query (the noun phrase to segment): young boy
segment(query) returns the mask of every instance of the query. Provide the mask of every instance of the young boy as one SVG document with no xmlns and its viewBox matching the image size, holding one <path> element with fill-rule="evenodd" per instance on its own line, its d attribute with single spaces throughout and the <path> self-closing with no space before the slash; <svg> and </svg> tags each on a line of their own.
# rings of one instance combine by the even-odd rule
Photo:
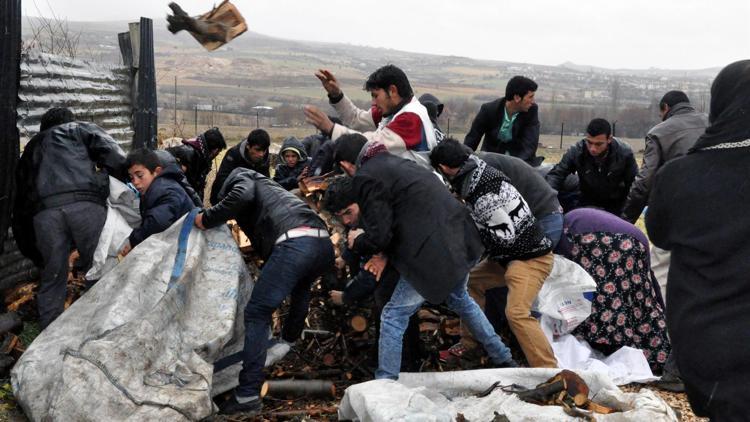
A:
<svg viewBox="0 0 750 422">
<path fill-rule="evenodd" d="M 273 180 L 280 184 L 285 189 L 289 191 L 298 188 L 299 180 L 304 176 L 303 171 L 306 167 L 308 163 L 308 158 L 304 146 L 299 140 L 294 137 L 288 137 L 283 143 L 279 155 L 283 159 L 283 163 L 277 164 Z"/>
<path fill-rule="evenodd" d="M 140 194 L 140 200 L 141 226 L 132 231 L 126 244 L 121 251 L 121 255 L 126 256 L 131 249 L 153 234 L 163 232 L 182 216 L 191 210 L 195 205 L 179 182 L 184 177 L 179 168 L 174 164 L 163 166 L 156 152 L 143 148 L 131 152 L 127 157 L 126 165 L 133 184 Z"/>
</svg>

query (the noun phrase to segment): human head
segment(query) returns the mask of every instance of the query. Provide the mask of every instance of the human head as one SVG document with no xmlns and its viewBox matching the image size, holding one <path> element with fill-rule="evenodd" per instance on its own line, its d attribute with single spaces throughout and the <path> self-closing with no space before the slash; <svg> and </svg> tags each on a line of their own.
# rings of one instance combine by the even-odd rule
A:
<svg viewBox="0 0 750 422">
<path fill-rule="evenodd" d="M 140 148 L 129 153 L 126 160 L 126 166 L 132 182 L 138 191 L 143 194 L 148 190 L 154 179 L 162 172 L 162 164 L 157 154 L 152 150 L 145 148 Z"/>
<path fill-rule="evenodd" d="M 666 116 L 674 105 L 684 102 L 689 103 L 689 99 L 687 95 L 682 91 L 677 90 L 673 90 L 666 93 L 662 98 L 659 103 L 659 113 L 662 120 L 665 120 Z"/>
<path fill-rule="evenodd" d="M 210 159 L 214 159 L 218 155 L 221 150 L 225 149 L 227 145 L 221 132 L 217 127 L 214 127 L 204 132 L 203 136 L 206 144 L 206 150 L 208 154 Z"/>
<path fill-rule="evenodd" d="M 410 100 L 413 96 L 413 91 L 406 75 L 401 69 L 393 65 L 387 65 L 378 69 L 370 75 L 364 85 L 364 89 L 371 93 L 373 105 L 384 115 L 388 115 L 395 111 L 395 108 L 404 101 Z"/>
<path fill-rule="evenodd" d="M 469 157 L 470 151 L 462 144 L 454 138 L 446 138 L 439 144 L 432 149 L 430 153 L 430 160 L 433 167 L 439 170 L 450 179 L 454 177 Z"/>
<path fill-rule="evenodd" d="M 71 122 L 75 120 L 75 116 L 70 109 L 63 107 L 55 107 L 46 111 L 41 118 L 40 131 L 44 131 L 55 126 Z"/>
<path fill-rule="evenodd" d="M 505 97 L 506 105 L 510 107 L 515 112 L 527 112 L 535 103 L 535 93 L 538 87 L 538 86 L 532 79 L 522 76 L 515 76 L 509 80 L 506 86 Z"/>
<path fill-rule="evenodd" d="M 270 146 L 270 136 L 264 129 L 255 129 L 250 132 L 247 137 L 247 142 L 245 148 L 245 152 L 249 159 L 253 163 L 258 163 L 262 161 L 266 155 Z"/>
<path fill-rule="evenodd" d="M 356 169 L 356 165 L 357 159 L 362 149 L 367 142 L 367 138 L 362 135 L 357 133 L 342 135 L 336 142 L 334 152 L 334 162 L 340 165 L 343 170 L 351 177 L 354 176 Z"/>
<path fill-rule="evenodd" d="M 360 210 L 355 197 L 351 177 L 336 177 L 330 183 L 324 194 L 323 203 L 324 209 L 340 218 L 341 222 L 348 227 L 356 227 L 358 223 Z"/>
<path fill-rule="evenodd" d="M 586 131 L 586 146 L 589 154 L 595 157 L 599 156 L 606 152 L 612 140 L 610 123 L 606 120 L 601 118 L 594 118 L 588 125 Z"/>
<path fill-rule="evenodd" d="M 428 115 L 433 124 L 437 122 L 437 120 L 442 113 L 444 108 L 444 105 L 438 98 L 431 94 L 425 93 L 419 97 L 419 101 L 427 110 Z"/>
<path fill-rule="evenodd" d="M 288 137 L 283 143 L 279 154 L 284 160 L 287 166 L 293 168 L 301 161 L 303 153 L 300 149 L 302 144 L 294 137 Z"/>
</svg>

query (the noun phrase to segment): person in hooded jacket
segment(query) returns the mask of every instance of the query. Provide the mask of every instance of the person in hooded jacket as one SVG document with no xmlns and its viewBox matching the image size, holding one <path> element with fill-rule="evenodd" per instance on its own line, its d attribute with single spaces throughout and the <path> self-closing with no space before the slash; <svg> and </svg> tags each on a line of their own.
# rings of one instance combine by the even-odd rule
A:
<svg viewBox="0 0 750 422">
<path fill-rule="evenodd" d="M 298 189 L 300 179 L 306 176 L 305 171 L 309 161 L 303 144 L 296 137 L 289 137 L 284 140 L 278 156 L 282 157 L 283 162 L 277 164 L 273 180 L 280 184 L 284 189 L 289 190 Z"/>
<path fill-rule="evenodd" d="M 696 415 L 708 417 L 715 421 L 746 421 L 750 412 L 750 391 L 747 387 L 750 371 L 747 349 L 750 339 L 750 241 L 750 166 L 750 60 L 742 60 L 729 65 L 719 72 L 712 85 L 709 119 L 710 125 L 685 156 L 668 162 L 657 172 L 649 199 L 646 223 L 650 241 L 659 247 L 671 251 L 666 312 L 667 326 L 676 360 L 692 408 Z"/>
<path fill-rule="evenodd" d="M 287 352 L 302 332 L 309 305 L 311 286 L 315 279 L 331 269 L 334 262 L 334 251 L 325 223 L 305 202 L 265 176 L 250 169 L 236 168 L 227 178 L 218 196 L 220 202 L 196 215 L 194 224 L 201 229 L 216 227 L 234 218 L 242 230 L 250 239 L 254 248 L 265 262 L 244 313 L 245 341 L 242 354 L 243 368 L 239 375 L 239 385 L 230 399 L 220 405 L 220 412 L 224 414 L 240 413 L 257 414 L 262 408 L 260 389 L 264 380 L 263 369 L 268 353 L 273 352 L 281 356 Z M 287 296 L 291 296 L 289 313 L 285 319 L 280 342 L 273 345 L 269 351 L 267 337 L 273 313 Z"/>
<path fill-rule="evenodd" d="M 167 149 L 176 159 L 180 165 L 185 167 L 184 173 L 200 198 L 203 199 L 206 186 L 206 182 L 207 176 L 212 167 L 213 161 L 223 149 L 227 147 L 226 143 L 222 134 L 218 128 L 214 127 L 206 131 L 194 139 L 183 140 L 181 145 Z"/>
<path fill-rule="evenodd" d="M 66 108 L 52 108 L 42 115 L 40 130 L 26 146 L 16 169 L 17 197 L 14 205 L 13 222 L 14 236 L 22 252 L 43 266 L 37 300 L 41 329 L 45 328 L 63 312 L 67 294 L 68 260 L 73 245 L 80 255 L 77 267 L 85 272 L 90 266 L 106 217 L 106 199 L 109 194 L 109 175 L 125 180 L 125 154 L 116 141 L 97 125 L 85 122 L 77 122 L 72 112 Z"/>
<path fill-rule="evenodd" d="M 445 105 L 436 97 L 428 92 L 419 97 L 419 101 L 426 109 L 431 122 L 432 122 L 435 134 L 436 142 L 438 144 L 446 138 L 446 133 L 438 126 L 438 119 L 442 113 Z"/>
<path fill-rule="evenodd" d="M 263 129 L 255 129 L 250 132 L 245 140 L 234 146 L 227 151 L 222 160 L 211 188 L 210 199 L 211 204 L 215 204 L 219 202 L 218 197 L 219 192 L 229 174 L 236 168 L 248 168 L 260 173 L 267 177 L 270 177 L 270 162 L 269 151 L 271 139 L 268 133 Z"/>
<path fill-rule="evenodd" d="M 140 194 L 140 203 L 141 225 L 133 230 L 129 236 L 127 243 L 120 252 L 124 257 L 135 247 L 151 235 L 162 232 L 168 228 L 176 221 L 196 206 L 186 191 L 180 183 L 185 177 L 180 168 L 175 164 L 164 166 L 156 152 L 146 148 L 142 148 L 131 152 L 127 157 L 127 167 L 133 184 Z"/>
</svg>

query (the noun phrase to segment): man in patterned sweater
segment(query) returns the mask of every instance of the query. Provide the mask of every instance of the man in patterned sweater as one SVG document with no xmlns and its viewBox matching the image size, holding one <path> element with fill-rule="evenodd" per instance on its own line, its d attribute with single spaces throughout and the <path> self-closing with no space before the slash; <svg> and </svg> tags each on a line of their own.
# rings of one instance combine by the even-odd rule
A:
<svg viewBox="0 0 750 422">
<path fill-rule="evenodd" d="M 415 97 L 407 76 L 401 69 L 393 65 L 386 65 L 373 72 L 365 83 L 364 89 L 370 93 L 372 98 L 372 107 L 368 110 L 360 109 L 343 93 L 335 76 L 329 70 L 320 70 L 315 74 L 327 92 L 330 104 L 337 112 L 343 124 L 334 124 L 324 112 L 313 106 L 305 106 L 306 120 L 335 141 L 343 135 L 353 133 L 361 133 L 369 140 L 383 144 L 390 153 L 415 162 L 429 168 L 429 161 L 426 156 L 426 152 L 432 149 L 437 143 L 434 128 L 426 108 Z"/>
<path fill-rule="evenodd" d="M 518 340 L 529 364 L 533 367 L 556 367 L 557 363 L 550 345 L 543 333 L 540 324 L 530 313 L 532 304 L 552 268 L 553 260 L 550 241 L 533 215 L 527 203 L 505 175 L 474 155 L 470 155 L 456 139 L 448 138 L 435 147 L 430 154 L 431 164 L 448 178 L 455 191 L 467 204 L 486 250 L 487 258 L 471 272 L 468 288 L 470 294 L 483 309 L 485 290 L 503 285 L 496 281 L 490 285 L 474 275 L 479 271 L 504 272 L 504 283 L 509 290 L 505 312 L 511 329 Z M 462 329 L 462 342 L 452 348 L 459 357 L 471 349 L 478 350 L 469 332 Z"/>
</svg>

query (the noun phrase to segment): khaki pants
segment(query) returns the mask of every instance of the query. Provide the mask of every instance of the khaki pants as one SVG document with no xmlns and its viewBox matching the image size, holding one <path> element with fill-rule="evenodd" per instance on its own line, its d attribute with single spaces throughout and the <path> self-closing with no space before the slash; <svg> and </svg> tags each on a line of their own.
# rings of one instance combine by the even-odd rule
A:
<svg viewBox="0 0 750 422">
<path fill-rule="evenodd" d="M 543 332 L 538 320 L 530 315 L 531 306 L 552 268 L 554 255 L 550 253 L 543 256 L 522 261 L 518 260 L 511 261 L 506 268 L 491 260 L 485 260 L 481 262 L 471 270 L 467 287 L 470 295 L 484 311 L 485 307 L 485 292 L 490 289 L 500 287 L 507 286 L 509 291 L 505 313 L 512 331 L 517 338 L 527 360 L 532 367 L 557 367 L 557 362 L 552 349 Z M 461 331 L 462 343 L 469 348 L 477 346 L 468 329 L 462 324 Z"/>
</svg>

